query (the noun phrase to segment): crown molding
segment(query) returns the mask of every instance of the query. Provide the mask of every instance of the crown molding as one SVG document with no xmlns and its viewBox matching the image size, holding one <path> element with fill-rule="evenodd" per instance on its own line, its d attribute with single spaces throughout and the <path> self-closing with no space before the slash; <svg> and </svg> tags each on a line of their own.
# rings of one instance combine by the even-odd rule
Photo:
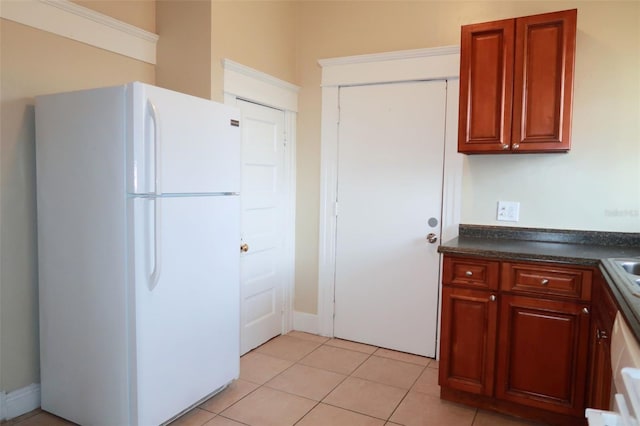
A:
<svg viewBox="0 0 640 426">
<path fill-rule="evenodd" d="M 135 26 L 71 2 L 67 0 L 23 0 L 19 1 L 2 1 L 0 7 L 0 17 L 12 21 L 116 53 L 138 60 L 152 64 L 156 64 L 156 47 L 159 36 Z"/>
<path fill-rule="evenodd" d="M 409 50 L 326 59 L 318 61 L 322 68 L 322 87 L 336 87 L 354 85 L 371 84 L 430 79 L 443 79 L 458 78 L 459 72 L 460 49 L 458 45 L 433 48 Z"/>
<path fill-rule="evenodd" d="M 393 61 L 405 59 L 410 59 L 423 58 L 433 56 L 454 55 L 460 53 L 460 46 L 455 45 L 441 47 L 417 49 L 359 55 L 343 57 L 322 59 L 318 60 L 319 65 L 324 68 L 333 66 L 357 64 L 388 61 Z"/>
<path fill-rule="evenodd" d="M 256 102 L 279 109 L 295 112 L 298 110 L 298 97 L 299 87 L 286 81 L 277 78 L 260 71 L 238 63 L 228 59 L 223 59 L 222 64 L 224 71 L 224 92 L 235 97 Z"/>
<path fill-rule="evenodd" d="M 238 73 L 280 88 L 288 90 L 298 94 L 300 87 L 283 80 L 279 79 L 260 71 L 225 58 L 222 62 L 224 70 L 234 71 Z"/>
</svg>

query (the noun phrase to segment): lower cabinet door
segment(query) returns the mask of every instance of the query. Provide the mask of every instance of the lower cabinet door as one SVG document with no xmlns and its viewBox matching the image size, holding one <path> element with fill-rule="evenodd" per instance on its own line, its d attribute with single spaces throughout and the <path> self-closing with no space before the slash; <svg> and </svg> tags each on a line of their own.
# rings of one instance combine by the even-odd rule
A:
<svg viewBox="0 0 640 426">
<path fill-rule="evenodd" d="M 497 328 L 497 295 L 493 292 L 449 287 L 444 285 L 443 290 L 441 329 L 441 345 L 439 375 L 439 382 L 441 386 L 483 395 L 493 395 L 496 338 Z"/>
<path fill-rule="evenodd" d="M 610 410 L 611 394 L 612 372 L 609 338 L 611 330 L 606 327 L 598 312 L 595 310 L 592 324 L 590 354 L 590 368 L 589 377 L 590 381 L 588 391 L 588 407 L 606 410 Z"/>
<path fill-rule="evenodd" d="M 500 303 L 500 318 L 498 368 L 496 374 L 496 398 L 568 415 L 582 416 L 584 412 L 590 316 L 589 305 L 573 302 L 541 299 L 521 296 L 502 295 Z"/>
</svg>

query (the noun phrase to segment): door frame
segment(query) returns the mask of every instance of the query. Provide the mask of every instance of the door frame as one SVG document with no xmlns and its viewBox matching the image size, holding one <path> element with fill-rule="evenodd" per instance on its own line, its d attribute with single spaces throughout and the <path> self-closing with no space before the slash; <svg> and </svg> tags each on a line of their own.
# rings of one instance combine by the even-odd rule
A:
<svg viewBox="0 0 640 426">
<path fill-rule="evenodd" d="M 223 86 L 224 94 L 224 103 L 228 105 L 237 106 L 238 99 L 251 102 L 283 111 L 284 115 L 284 197 L 283 211 L 285 227 L 284 231 L 283 262 L 283 276 L 284 280 L 283 297 L 282 335 L 293 329 L 293 301 L 295 278 L 295 226 L 296 186 L 296 124 L 298 108 L 298 97 L 299 87 L 290 83 L 230 60 L 223 58 L 224 80 Z"/>
<path fill-rule="evenodd" d="M 427 80 L 447 80 L 447 95 L 443 176 L 442 225 L 441 242 L 457 237 L 460 220 L 462 183 L 463 155 L 457 153 L 457 137 L 460 46 L 447 46 L 437 48 L 419 49 L 318 60 L 322 70 L 321 160 L 318 278 L 318 333 L 324 336 L 333 337 L 334 323 L 334 301 L 336 258 L 336 212 L 338 151 L 339 95 L 340 87 L 356 85 L 375 84 Z M 439 333 L 437 333 L 436 355 L 439 353 Z M 437 295 L 441 301 L 441 284 Z M 438 331 L 440 326 L 440 312 L 438 314 Z"/>
</svg>

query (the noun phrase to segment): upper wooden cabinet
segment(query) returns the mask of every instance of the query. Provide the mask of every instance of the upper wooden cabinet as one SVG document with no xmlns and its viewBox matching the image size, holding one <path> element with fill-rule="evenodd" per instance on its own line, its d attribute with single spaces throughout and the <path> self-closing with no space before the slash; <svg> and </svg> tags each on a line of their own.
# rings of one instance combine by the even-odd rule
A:
<svg viewBox="0 0 640 426">
<path fill-rule="evenodd" d="M 461 36 L 459 127 L 458 151 L 462 153 L 499 153 L 562 152 L 570 150 L 571 119 L 577 10 L 571 10 L 463 26 Z"/>
</svg>

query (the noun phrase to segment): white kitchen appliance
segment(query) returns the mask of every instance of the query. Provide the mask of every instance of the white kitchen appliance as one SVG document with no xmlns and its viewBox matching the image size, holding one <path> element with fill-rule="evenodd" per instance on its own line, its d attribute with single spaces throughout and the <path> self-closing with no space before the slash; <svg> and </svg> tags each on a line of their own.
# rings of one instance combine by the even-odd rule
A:
<svg viewBox="0 0 640 426">
<path fill-rule="evenodd" d="M 612 385 L 612 396 L 611 411 L 587 408 L 585 414 L 589 426 L 638 426 L 640 418 L 640 346 L 620 312 L 618 312 L 613 327 L 611 341 L 611 363 L 613 375 Z"/>
<path fill-rule="evenodd" d="M 240 134 L 238 110 L 221 104 L 136 82 L 120 86 L 36 97 L 36 138 L 41 381 L 42 409 L 82 425 L 158 425 L 173 418 L 239 377 L 239 247 Z"/>
</svg>

